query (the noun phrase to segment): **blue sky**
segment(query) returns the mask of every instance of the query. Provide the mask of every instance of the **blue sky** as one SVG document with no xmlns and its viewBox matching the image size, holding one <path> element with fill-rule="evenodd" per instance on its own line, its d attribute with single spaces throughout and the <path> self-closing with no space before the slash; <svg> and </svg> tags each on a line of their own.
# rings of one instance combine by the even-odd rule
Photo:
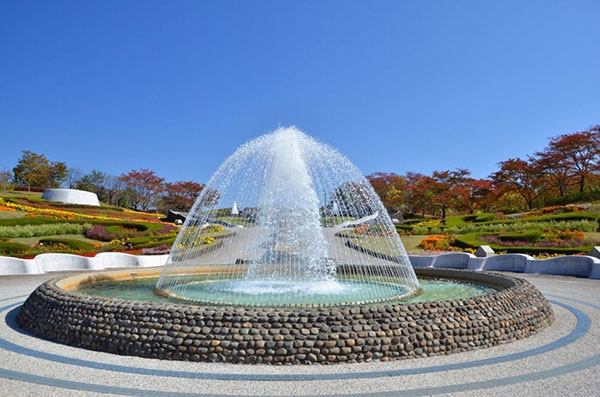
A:
<svg viewBox="0 0 600 397">
<path fill-rule="evenodd" d="M 547 137 L 581 130 L 600 122 L 600 32 L 597 19 L 600 11 L 599 1 L 221 1 L 0 1 L 0 168 L 12 168 L 24 148 L 88 171 L 94 168 L 114 174 L 143 167 L 153 169 L 168 180 L 207 180 L 221 162 L 242 143 L 282 125 L 294 125 L 347 155 L 365 174 L 376 171 L 428 173 L 437 169 L 469 168 L 477 178 L 487 176 L 501 160 L 531 153 L 544 147 Z"/>
</svg>

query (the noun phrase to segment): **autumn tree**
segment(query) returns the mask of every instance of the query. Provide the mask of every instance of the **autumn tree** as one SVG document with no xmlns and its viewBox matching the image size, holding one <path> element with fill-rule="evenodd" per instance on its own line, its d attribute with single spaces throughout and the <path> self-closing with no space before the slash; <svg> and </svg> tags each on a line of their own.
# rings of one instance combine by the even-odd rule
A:
<svg viewBox="0 0 600 397">
<path fill-rule="evenodd" d="M 17 164 L 13 169 L 13 179 L 16 184 L 26 186 L 30 189 L 32 187 L 58 187 L 66 177 L 67 169 L 65 162 L 52 162 L 47 159 L 45 155 L 35 153 L 31 151 L 23 150 L 22 155 Z"/>
<path fill-rule="evenodd" d="M 433 211 L 432 199 L 433 195 L 431 188 L 433 181 L 431 177 L 418 173 L 412 173 L 410 172 L 406 174 L 407 188 L 407 194 L 405 204 L 408 210 L 413 213 L 420 213 L 423 215 L 429 211 Z"/>
<path fill-rule="evenodd" d="M 377 173 L 370 174 L 366 177 L 372 185 L 374 190 L 378 194 L 387 210 L 393 212 L 399 211 L 405 203 L 405 193 L 407 186 L 407 182 L 405 178 L 394 173 L 375 172 Z"/>
<path fill-rule="evenodd" d="M 432 174 L 432 183 L 430 186 L 432 193 L 432 201 L 437 208 L 441 211 L 441 217 L 445 219 L 448 209 L 457 206 L 460 196 L 459 192 L 466 178 L 471 173 L 467 170 L 463 169 L 458 169 L 454 171 L 444 170 L 446 171 L 434 171 Z"/>
<path fill-rule="evenodd" d="M 485 211 L 489 211 L 495 198 L 495 192 L 491 180 L 483 179 L 465 178 L 463 182 L 454 188 L 457 198 L 455 209 L 464 210 L 472 214 L 477 210 Z"/>
<path fill-rule="evenodd" d="M 154 205 L 159 198 L 160 193 L 164 191 L 164 179 L 157 176 L 153 170 L 143 169 L 138 170 L 132 170 L 129 172 L 120 176 L 120 180 L 123 182 L 129 203 L 130 206 L 134 209 L 148 210 Z"/>
<path fill-rule="evenodd" d="M 165 194 L 161 200 L 160 206 L 162 211 L 165 212 L 170 209 L 180 211 L 189 211 L 192 207 L 195 201 L 200 194 L 203 188 L 203 185 L 190 181 L 180 181 L 172 183 L 165 183 Z"/>
<path fill-rule="evenodd" d="M 535 166 L 543 173 L 551 188 L 555 188 L 558 192 L 560 197 L 562 197 L 566 194 L 568 189 L 573 183 L 574 177 L 574 173 L 567 159 L 559 152 L 554 148 L 549 146 L 542 151 L 535 154 Z"/>
<path fill-rule="evenodd" d="M 569 134 L 560 135 L 551 139 L 545 151 L 554 156 L 562 162 L 563 166 L 567 167 L 577 180 L 579 192 L 583 193 L 585 189 L 587 179 L 590 174 L 598 169 L 600 158 L 600 125 L 597 125 L 585 131 Z"/>
<path fill-rule="evenodd" d="M 507 191 L 512 191 L 518 193 L 526 202 L 529 209 L 533 208 L 534 202 L 543 192 L 544 181 L 543 174 L 533 159 L 524 160 L 519 158 L 514 158 L 499 163 L 500 170 L 494 173 L 490 176 L 496 186 Z"/>
</svg>

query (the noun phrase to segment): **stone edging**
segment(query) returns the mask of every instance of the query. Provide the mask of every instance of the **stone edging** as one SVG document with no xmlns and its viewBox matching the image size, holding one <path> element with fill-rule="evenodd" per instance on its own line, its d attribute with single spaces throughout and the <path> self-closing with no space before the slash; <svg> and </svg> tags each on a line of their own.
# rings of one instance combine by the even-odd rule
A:
<svg viewBox="0 0 600 397">
<path fill-rule="evenodd" d="M 57 279 L 42 284 L 28 298 L 17 318 L 19 325 L 39 336 L 73 346 L 118 354 L 167 359 L 241 363 L 289 364 L 356 362 L 429 356 L 466 351 L 500 344 L 529 336 L 552 322 L 554 315 L 545 297 L 525 280 L 496 274 L 434 269 L 417 269 L 418 275 L 460 278 L 503 286 L 507 289 L 490 294 L 463 300 L 423 303 L 322 308 L 306 310 L 299 309 L 222 307 L 131 301 L 87 296 L 63 290 L 56 285 Z"/>
</svg>

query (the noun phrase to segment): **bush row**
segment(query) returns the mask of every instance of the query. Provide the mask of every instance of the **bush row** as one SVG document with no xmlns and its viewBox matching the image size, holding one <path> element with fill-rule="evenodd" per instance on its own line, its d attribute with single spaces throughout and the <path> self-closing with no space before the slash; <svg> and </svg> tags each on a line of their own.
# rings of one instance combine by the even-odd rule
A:
<svg viewBox="0 0 600 397">
<path fill-rule="evenodd" d="M 27 245 L 19 243 L 4 241 L 0 241 L 0 254 L 4 255 L 8 255 L 12 256 L 16 254 L 23 253 L 30 249 L 31 248 Z"/>
<path fill-rule="evenodd" d="M 174 226 L 167 224 L 155 222 L 136 222 L 126 221 L 104 220 L 81 220 L 76 219 L 72 220 L 68 219 L 54 219 L 43 217 L 24 217 L 20 218 L 16 218 L 0 219 L 0 227 L 5 226 L 36 225 L 64 224 L 81 225 L 87 224 L 104 226 L 108 228 L 114 227 L 114 230 L 118 232 L 123 238 L 138 233 L 153 234 L 167 227 L 175 229 Z M 121 232 L 120 228 L 129 229 L 134 229 L 134 231 L 126 232 Z"/>
<path fill-rule="evenodd" d="M 579 192 L 573 192 L 562 197 L 550 200 L 545 204 L 549 205 L 565 205 L 585 201 L 591 201 L 600 200 L 600 187 L 597 187 L 583 193 Z"/>
<path fill-rule="evenodd" d="M 470 224 L 460 227 L 434 227 L 430 228 L 422 227 L 416 227 L 412 228 L 412 233 L 418 235 L 423 234 L 462 234 L 476 232 L 510 232 L 528 229 L 537 230 L 543 230 L 549 228 L 578 230 L 586 232 L 592 232 L 597 230 L 598 224 L 596 220 L 591 220 L 579 219 L 581 220 L 531 221 L 527 222 L 497 223 Z"/>
<path fill-rule="evenodd" d="M 39 243 L 43 245 L 48 246 L 56 247 L 60 248 L 61 245 L 76 250 L 85 251 L 94 250 L 95 246 L 85 241 L 73 239 L 59 238 L 45 238 L 39 240 Z"/>
<path fill-rule="evenodd" d="M 0 226 L 0 237 L 5 238 L 33 237 L 38 236 L 47 236 L 65 234 L 81 234 L 93 226 L 88 223 L 81 224 L 65 223 L 54 223 L 52 224 L 17 225 L 13 226 Z"/>
<path fill-rule="evenodd" d="M 516 246 L 514 247 L 488 243 L 480 239 L 481 233 L 467 233 L 456 237 L 452 245 L 462 248 L 470 248 L 475 249 L 482 245 L 488 245 L 496 251 L 501 251 L 509 253 L 517 253 L 530 254 L 534 255 L 547 253 L 566 254 L 576 254 L 589 251 L 594 247 L 590 246 L 584 246 L 571 248 L 555 247 L 544 247 L 522 246 Z"/>
</svg>

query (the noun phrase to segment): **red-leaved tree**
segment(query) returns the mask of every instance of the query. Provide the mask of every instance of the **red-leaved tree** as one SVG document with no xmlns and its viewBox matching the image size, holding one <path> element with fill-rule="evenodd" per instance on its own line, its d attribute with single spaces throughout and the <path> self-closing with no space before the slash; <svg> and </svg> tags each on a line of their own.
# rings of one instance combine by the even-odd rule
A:
<svg viewBox="0 0 600 397">
<path fill-rule="evenodd" d="M 160 197 L 160 193 L 164 192 L 164 179 L 157 176 L 153 170 L 142 169 L 138 170 L 132 170 L 125 174 L 122 174 L 119 179 L 123 182 L 130 207 L 134 209 L 148 210 L 154 206 Z"/>
<path fill-rule="evenodd" d="M 170 209 L 178 211 L 189 211 L 200 194 L 204 186 L 196 182 L 190 181 L 177 181 L 177 182 L 165 184 L 165 194 L 161 201 L 161 206 L 164 211 Z"/>
<path fill-rule="evenodd" d="M 549 154 L 556 157 L 556 161 L 560 161 L 562 166 L 567 168 L 569 171 L 577 180 L 579 192 L 584 192 L 587 178 L 597 169 L 600 158 L 600 125 L 596 125 L 588 130 L 571 134 L 566 134 L 555 137 L 551 139 L 545 151 Z"/>
<path fill-rule="evenodd" d="M 532 209 L 535 201 L 543 192 L 544 181 L 543 174 L 536 165 L 533 159 L 525 160 L 518 158 L 514 158 L 499 163 L 501 169 L 491 175 L 494 185 L 501 190 L 508 191 L 512 191 L 518 193 L 526 202 L 529 208 Z"/>
</svg>

